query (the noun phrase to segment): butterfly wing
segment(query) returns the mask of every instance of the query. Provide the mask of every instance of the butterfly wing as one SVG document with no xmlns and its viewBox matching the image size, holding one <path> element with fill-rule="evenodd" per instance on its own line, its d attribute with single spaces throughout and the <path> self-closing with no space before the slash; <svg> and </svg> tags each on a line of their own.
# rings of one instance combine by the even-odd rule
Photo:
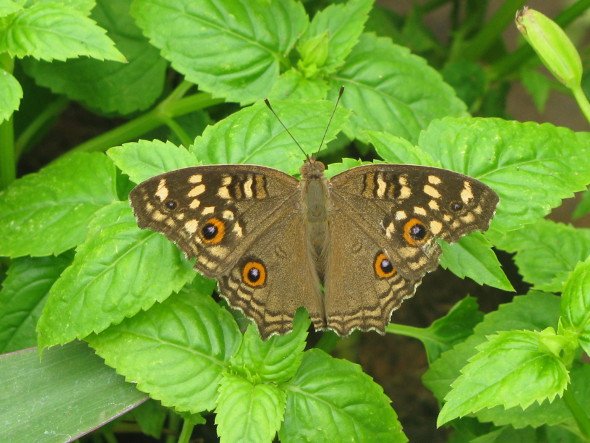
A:
<svg viewBox="0 0 590 443">
<path fill-rule="evenodd" d="M 299 181 L 288 175 L 274 169 L 245 165 L 215 165 L 181 169 L 153 177 L 134 188 L 130 195 L 131 203 L 140 227 L 160 232 L 178 245 L 189 258 L 197 257 L 195 268 L 205 275 L 218 279 L 220 292 L 232 306 L 241 309 L 245 315 L 256 321 L 263 336 L 289 331 L 296 308 L 305 306 L 315 324 L 323 324 L 323 311 L 319 280 L 306 249 L 300 201 Z"/>
<path fill-rule="evenodd" d="M 436 239 L 452 242 L 475 230 L 487 230 L 499 199 L 492 189 L 475 179 L 453 172 L 436 168 L 408 165 L 375 164 L 354 168 L 337 175 L 331 179 L 331 197 L 341 209 L 342 213 L 353 219 L 355 224 L 370 227 L 366 233 L 386 254 L 394 262 L 401 276 L 411 281 L 418 281 L 425 273 L 436 269 L 441 251 Z"/>
<path fill-rule="evenodd" d="M 487 229 L 498 201 L 497 195 L 488 187 L 474 179 L 448 171 L 435 168 L 404 165 L 383 165 L 359 166 L 330 179 L 331 210 L 330 215 L 330 245 L 326 260 L 325 307 L 327 326 L 343 336 L 355 329 L 384 331 L 393 311 L 406 299 L 413 295 L 424 274 L 436 268 L 441 251 L 436 239 L 453 242 L 469 232 Z"/>
</svg>

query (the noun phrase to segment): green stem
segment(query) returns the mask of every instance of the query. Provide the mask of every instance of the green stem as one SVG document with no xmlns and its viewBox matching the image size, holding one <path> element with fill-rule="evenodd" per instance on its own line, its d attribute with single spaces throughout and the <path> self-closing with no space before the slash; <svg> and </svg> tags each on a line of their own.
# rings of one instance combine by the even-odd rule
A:
<svg viewBox="0 0 590 443">
<path fill-rule="evenodd" d="M 171 410 L 169 410 L 168 415 L 168 426 L 170 431 L 168 435 L 167 435 L 165 439 L 165 443 L 173 443 L 176 441 L 175 437 L 178 433 L 178 429 L 180 421 L 180 417 L 175 413 Z"/>
<path fill-rule="evenodd" d="M 460 52 L 461 57 L 474 61 L 480 59 L 498 39 L 501 33 L 514 19 L 516 11 L 526 3 L 526 0 L 509 0 L 502 3 L 500 7 L 491 18 L 475 36 L 464 45 L 461 51 L 454 52 L 457 54 Z"/>
<path fill-rule="evenodd" d="M 69 101 L 66 97 L 62 97 L 55 100 L 43 109 L 44 110 L 33 119 L 17 138 L 15 144 L 15 154 L 18 159 L 30 146 L 31 142 L 46 125 L 67 108 Z"/>
<path fill-rule="evenodd" d="M 490 77 L 491 81 L 497 80 L 518 71 L 520 67 L 529 61 L 535 54 L 530 45 L 524 43 L 515 51 L 503 58 L 491 68 Z M 578 1 L 562 11 L 554 20 L 560 27 L 564 28 L 576 19 L 582 16 L 585 11 L 590 8 L 590 0 L 578 0 Z"/>
<path fill-rule="evenodd" d="M 223 102 L 223 99 L 212 98 L 209 94 L 203 93 L 199 93 L 171 102 L 166 99 L 158 106 L 145 114 L 114 129 L 106 132 L 96 137 L 73 148 L 70 152 L 81 152 L 104 151 L 111 147 L 136 139 L 147 132 L 163 125 L 167 124 L 170 118 L 179 116 Z"/>
<path fill-rule="evenodd" d="M 180 435 L 178 439 L 178 443 L 188 443 L 190 439 L 194 426 L 189 420 L 184 420 L 182 430 Z"/>
<path fill-rule="evenodd" d="M 580 85 L 578 87 L 571 90 L 582 112 L 588 121 L 590 123 L 590 103 L 583 90 Z"/>
<path fill-rule="evenodd" d="M 0 124 L 0 190 L 5 188 L 16 179 L 16 161 L 14 143 L 14 128 L 13 119 L 11 116 L 9 119 Z M 0 54 L 0 69 L 12 74 L 14 67 L 14 60 L 6 54 Z"/>
<path fill-rule="evenodd" d="M 573 389 L 570 384 L 564 393 L 563 398 L 565 403 L 567 407 L 570 411 L 576 422 L 581 433 L 586 441 L 590 442 L 590 418 L 588 414 L 580 404 L 579 404 L 572 391 Z"/>
<path fill-rule="evenodd" d="M 417 339 L 421 341 L 425 336 L 424 329 L 422 328 L 405 325 L 394 323 L 390 323 L 386 328 L 386 332 L 396 334 L 413 338 Z"/>
</svg>

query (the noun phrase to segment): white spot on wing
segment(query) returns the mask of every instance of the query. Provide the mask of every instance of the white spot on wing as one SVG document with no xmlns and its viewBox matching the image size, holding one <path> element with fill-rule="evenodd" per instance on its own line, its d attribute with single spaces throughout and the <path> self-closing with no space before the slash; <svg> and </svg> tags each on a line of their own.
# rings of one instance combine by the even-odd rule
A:
<svg viewBox="0 0 590 443">
<path fill-rule="evenodd" d="M 188 196 L 189 197 L 196 197 L 204 193 L 206 188 L 204 184 L 200 184 L 200 185 L 195 186 L 189 191 Z"/>
<path fill-rule="evenodd" d="M 426 185 L 423 187 L 423 191 L 428 195 L 434 198 L 440 198 L 441 195 L 440 194 L 437 189 L 432 186 L 428 185 Z"/>
<path fill-rule="evenodd" d="M 158 186 L 157 190 L 155 194 L 159 199 L 162 203 L 168 196 L 169 192 L 166 185 L 166 179 L 162 178 L 158 184 Z"/>
<path fill-rule="evenodd" d="M 441 183 L 441 179 L 438 177 L 433 175 L 429 175 L 428 178 L 429 183 L 436 185 L 440 184 Z"/>
</svg>

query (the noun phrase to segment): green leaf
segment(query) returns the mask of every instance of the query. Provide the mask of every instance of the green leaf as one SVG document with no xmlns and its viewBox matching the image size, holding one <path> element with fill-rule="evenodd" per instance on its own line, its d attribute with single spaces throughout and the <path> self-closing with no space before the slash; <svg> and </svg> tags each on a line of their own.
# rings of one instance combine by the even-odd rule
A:
<svg viewBox="0 0 590 443">
<path fill-rule="evenodd" d="M 169 410 L 163 407 L 160 403 L 150 399 L 132 411 L 132 416 L 137 422 L 137 424 L 140 428 L 141 432 L 157 439 L 161 437 L 163 429 Z"/>
<path fill-rule="evenodd" d="M 580 218 L 590 213 L 590 190 L 586 190 L 586 191 L 582 193 L 582 196 L 572 215 L 573 218 L 576 219 Z"/>
<path fill-rule="evenodd" d="M 561 292 L 564 284 L 569 274 L 579 261 L 585 260 L 590 254 L 590 229 L 577 228 L 548 220 L 540 220 L 535 223 L 513 232 L 502 239 L 502 248 L 510 252 L 516 252 L 515 262 L 524 280 L 532 284 L 537 289 L 552 292 Z"/>
<path fill-rule="evenodd" d="M 291 174 L 299 171 L 305 157 L 297 145 L 285 130 L 279 121 L 263 103 L 258 103 L 250 107 L 240 110 L 214 125 L 207 128 L 189 149 L 205 164 L 217 164 L 248 163 L 270 166 Z M 334 106 L 332 101 L 295 101 L 274 101 L 272 105 L 275 111 L 306 153 L 312 155 L 317 151 Z M 326 143 L 334 138 L 343 126 L 348 115 L 348 110 L 338 108 L 328 130 L 325 141 Z"/>
<path fill-rule="evenodd" d="M 336 163 L 332 163 L 327 166 L 325 174 L 329 178 L 330 178 L 338 174 L 354 167 L 359 166 L 363 164 L 369 164 L 369 162 L 364 162 L 360 160 L 356 159 L 346 158 L 342 158 L 340 162 Z"/>
<path fill-rule="evenodd" d="M 17 79 L 10 73 L 0 68 L 0 123 L 10 118 L 14 112 L 19 108 L 20 102 L 23 96 L 23 91 L 21 86 Z"/>
<path fill-rule="evenodd" d="M 326 55 L 322 63 L 315 63 L 320 70 L 327 74 L 332 74 L 341 66 L 357 42 L 362 32 L 372 6 L 373 0 L 351 0 L 342 4 L 334 4 L 315 14 L 309 26 L 297 44 L 297 48 L 302 57 L 301 62 L 306 65 L 315 61 L 313 57 L 317 57 L 317 49 L 310 54 L 305 51 L 306 46 L 319 36 L 325 35 L 327 39 Z"/>
<path fill-rule="evenodd" d="M 456 244 L 449 244 L 445 242 L 440 242 L 443 253 L 440 263 L 443 268 L 448 269 L 461 278 L 468 277 L 480 284 L 483 284 L 508 291 L 515 291 L 502 269 L 501 265 L 492 249 L 491 243 L 480 232 L 476 232 L 462 238 Z"/>
<path fill-rule="evenodd" d="M 57 4 L 58 3 L 70 9 L 73 9 L 82 13 L 85 15 L 89 15 L 92 10 L 96 5 L 96 0 L 57 0 Z M 18 0 L 22 3 L 25 3 L 26 5 L 42 3 L 56 3 L 56 0 Z M 99 1 L 105 1 L 101 0 Z"/>
<path fill-rule="evenodd" d="M 254 384 L 240 377 L 225 374 L 221 382 L 217 404 L 215 421 L 221 441 L 234 442 L 240 441 L 265 442 L 272 442 L 281 424 L 285 405 L 285 393 L 274 385 L 266 384 Z"/>
<path fill-rule="evenodd" d="M 150 45 L 129 15 L 130 0 L 102 0 L 94 10 L 92 16 L 100 26 L 106 29 L 117 46 L 128 60 L 126 64 L 115 62 L 103 62 L 87 58 L 51 63 L 28 60 L 25 64 L 27 73 L 33 77 L 38 84 L 50 88 L 53 92 L 66 95 L 68 98 L 79 101 L 90 107 L 106 113 L 127 114 L 150 107 L 162 93 L 167 62 L 161 58 L 157 49 Z"/>
<path fill-rule="evenodd" d="M 37 341 L 35 328 L 42 309 L 45 303 L 45 299 L 50 288 L 62 272 L 72 261 L 71 254 L 64 254 L 57 257 L 44 257 L 36 258 L 26 257 L 15 259 L 11 262 L 0 292 L 0 353 L 4 353 L 35 346 Z"/>
<path fill-rule="evenodd" d="M 386 132 L 376 131 L 365 131 L 365 139 L 374 146 L 377 153 L 382 159 L 389 163 L 411 164 L 418 165 L 439 167 L 441 163 L 434 159 L 426 152 L 404 138 L 396 136 Z"/>
<path fill-rule="evenodd" d="M 152 44 L 161 50 L 163 56 L 171 62 L 173 67 L 190 81 L 198 84 L 200 89 L 225 98 L 229 101 L 250 102 L 266 96 L 279 76 L 280 62 L 286 63 L 286 58 L 296 40 L 306 27 L 308 20 L 302 5 L 294 0 L 286 0 L 278 2 L 256 1 L 245 3 L 235 0 L 209 0 L 205 1 L 179 0 L 172 2 L 162 2 L 158 0 L 134 0 L 132 8 L 132 13 Z"/>
<path fill-rule="evenodd" d="M 497 426 L 505 426 L 509 425 L 516 428 L 523 428 L 529 426 L 536 428 L 540 427 L 544 425 L 551 426 L 561 426 L 576 429 L 577 427 L 575 419 L 571 411 L 562 398 L 557 398 L 551 403 L 546 402 L 539 404 L 535 403 L 531 405 L 524 411 L 519 407 L 512 408 L 507 410 L 500 406 L 489 409 L 482 410 L 477 413 L 478 420 L 485 422 L 491 422 Z M 571 382 L 567 389 L 572 391 L 572 395 L 585 411 L 590 410 L 590 365 L 581 365 L 573 368 L 570 373 Z"/>
<path fill-rule="evenodd" d="M 442 353 L 448 350 L 454 345 L 463 341 L 473 332 L 473 328 L 482 320 L 483 314 L 479 311 L 477 301 L 474 297 L 467 296 L 452 307 L 452 308 L 445 316 L 436 320 L 427 328 L 419 328 L 402 325 L 392 324 L 386 327 L 386 331 L 392 333 L 396 333 L 416 338 L 422 342 L 426 351 L 429 363 L 437 360 Z"/>
<path fill-rule="evenodd" d="M 23 0 L 0 0 L 0 17 L 4 17 L 14 13 L 23 9 L 24 5 L 23 4 Z"/>
<path fill-rule="evenodd" d="M 65 156 L 52 163 L 36 173 L 27 175 L 17 180 L 0 193 L 0 255 L 14 257 L 27 255 L 42 256 L 61 253 L 81 243 L 86 236 L 88 223 L 99 209 L 118 200 L 115 181 L 116 173 L 114 165 L 103 153 L 79 153 Z"/>
<path fill-rule="evenodd" d="M 106 35 L 105 30 L 97 26 L 95 22 L 78 11 L 55 2 L 34 4 L 30 7 L 8 17 L 3 30 L 0 34 L 0 52 L 6 52 L 12 57 L 22 58 L 28 56 L 48 61 L 57 60 L 86 56 L 101 60 L 112 60 L 122 62 L 126 61 L 125 57 L 116 49 L 113 42 Z"/>
<path fill-rule="evenodd" d="M 423 382 L 434 394 L 440 402 L 450 389 L 450 383 L 460 375 L 460 371 L 471 357 L 475 355 L 477 346 L 485 341 L 487 336 L 498 332 L 523 329 L 534 330 L 542 330 L 548 327 L 557 327 L 559 315 L 559 308 L 560 298 L 553 295 L 541 293 L 534 293 L 527 295 L 517 296 L 509 303 L 501 305 L 498 310 L 485 315 L 484 320 L 475 326 L 473 335 L 463 342 L 458 344 L 452 349 L 442 354 L 440 358 L 433 362 L 423 377 Z"/>
<path fill-rule="evenodd" d="M 543 113 L 545 108 L 545 106 L 551 90 L 551 79 L 537 70 L 535 65 L 535 68 L 523 69 L 520 71 L 521 83 L 532 98 L 538 112 Z"/>
<path fill-rule="evenodd" d="M 523 123 L 492 118 L 446 118 L 434 122 L 420 135 L 419 146 L 441 162 L 443 167 L 460 172 L 482 181 L 494 189 L 501 199 L 490 229 L 487 234 L 496 244 L 501 240 L 500 233 L 517 229 L 541 218 L 575 192 L 586 188 L 586 184 L 590 182 L 590 134 L 580 133 L 546 124 Z"/>
<path fill-rule="evenodd" d="M 157 140 L 149 141 L 142 140 L 132 143 L 127 143 L 121 146 L 113 147 L 107 151 L 107 155 L 112 159 L 116 166 L 129 176 L 133 182 L 139 183 L 151 177 L 177 169 L 194 166 L 199 163 L 195 156 L 183 147 L 179 147 L 168 141 L 164 142 Z"/>
<path fill-rule="evenodd" d="M 477 108 L 483 96 L 485 95 L 487 86 L 486 72 L 482 66 L 478 63 L 463 59 L 450 62 L 446 64 L 441 72 L 445 81 L 452 86 L 461 100 L 466 103 L 469 108 Z"/>
<path fill-rule="evenodd" d="M 542 403 L 546 398 L 551 402 L 557 395 L 561 396 L 569 382 L 568 370 L 558 356 L 539 347 L 543 332 L 520 330 L 522 331 L 505 331 L 489 337 L 487 341 L 477 347 L 478 352 L 461 371 L 461 375 L 452 383 L 452 389 L 445 397 L 445 403 L 438 417 L 437 424 L 439 426 L 455 418 L 499 405 L 508 408 L 519 406 L 524 410 L 534 402 Z"/>
<path fill-rule="evenodd" d="M 184 290 L 167 300 L 99 334 L 87 338 L 90 344 L 105 361 L 127 379 L 137 384 L 138 389 L 148 393 L 150 397 L 161 401 L 163 405 L 173 407 L 177 410 L 195 413 L 214 409 L 223 371 L 230 357 L 239 347 L 241 336 L 231 314 L 217 305 L 207 294 Z"/>
<path fill-rule="evenodd" d="M 590 354 L 590 258 L 584 262 L 579 263 L 566 281 L 561 300 L 561 326 L 576 332 L 578 336 L 579 343 L 586 352 Z"/>
<path fill-rule="evenodd" d="M 72 265 L 66 269 L 51 289 L 45 308 L 38 324 L 39 345 L 43 347 L 66 343 L 76 338 L 83 338 L 93 332 L 100 332 L 109 326 L 150 307 L 157 301 L 165 300 L 173 292 L 177 292 L 196 275 L 177 247 L 159 234 L 138 228 L 127 202 L 117 202 L 99 212 L 93 222 L 87 239 L 78 249 Z"/>
<path fill-rule="evenodd" d="M 0 442 L 62 442 L 66 440 L 72 441 L 104 424 L 144 401 L 145 395 L 126 382 L 110 368 L 83 343 L 73 343 L 66 346 L 45 351 L 41 360 L 36 348 L 0 356 L 0 379 L 4 381 L 0 398 Z"/>
<path fill-rule="evenodd" d="M 298 71 L 291 69 L 281 74 L 270 92 L 268 96 L 272 104 L 277 99 L 284 99 L 315 100 L 323 99 L 326 97 L 329 87 L 325 80 L 317 78 L 309 79 L 305 77 Z"/>
<path fill-rule="evenodd" d="M 254 383 L 263 382 L 270 382 L 281 383 L 290 380 L 295 374 L 303 357 L 303 351 L 306 345 L 307 331 L 310 323 L 308 318 L 303 310 L 298 310 L 295 317 L 293 331 L 285 335 L 273 336 L 266 341 L 262 340 L 255 325 L 250 324 L 244 335 L 241 347 L 231 361 L 232 368 Z"/>
<path fill-rule="evenodd" d="M 389 39 L 377 37 L 371 34 L 363 34 L 339 71 L 335 75 L 332 81 L 334 92 L 342 85 L 346 88 L 341 100 L 344 106 L 355 111 L 346 132 L 349 137 L 364 140 L 364 130 L 380 130 L 416 142 L 419 134 L 434 119 L 450 115 L 457 116 L 465 115 L 465 105 L 458 99 L 450 86 L 444 83 L 439 73 L 427 65 L 425 60 L 412 54 L 405 48 L 393 44 Z"/>
<path fill-rule="evenodd" d="M 407 438 L 403 433 L 397 417 L 381 387 L 372 380 L 368 375 L 364 374 L 359 366 L 348 361 L 335 359 L 319 350 L 309 350 L 305 354 L 296 376 L 287 386 L 287 403 L 283 425 L 279 433 L 280 440 L 284 442 L 299 441 L 329 442 L 338 441 L 369 441 L 406 442 Z"/>
</svg>

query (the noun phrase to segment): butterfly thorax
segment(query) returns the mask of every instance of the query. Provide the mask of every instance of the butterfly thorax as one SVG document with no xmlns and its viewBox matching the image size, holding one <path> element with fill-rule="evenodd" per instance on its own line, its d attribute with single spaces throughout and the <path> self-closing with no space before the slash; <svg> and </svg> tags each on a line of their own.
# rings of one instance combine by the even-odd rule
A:
<svg viewBox="0 0 590 443">
<path fill-rule="evenodd" d="M 302 215 L 305 219 L 306 233 L 312 260 L 316 263 L 316 268 L 321 281 L 323 279 L 325 259 L 329 242 L 328 216 L 329 208 L 329 194 L 328 183 L 324 173 L 325 167 L 323 163 L 310 157 L 304 164 L 301 169 L 301 180 L 300 187 L 301 191 Z"/>
</svg>

